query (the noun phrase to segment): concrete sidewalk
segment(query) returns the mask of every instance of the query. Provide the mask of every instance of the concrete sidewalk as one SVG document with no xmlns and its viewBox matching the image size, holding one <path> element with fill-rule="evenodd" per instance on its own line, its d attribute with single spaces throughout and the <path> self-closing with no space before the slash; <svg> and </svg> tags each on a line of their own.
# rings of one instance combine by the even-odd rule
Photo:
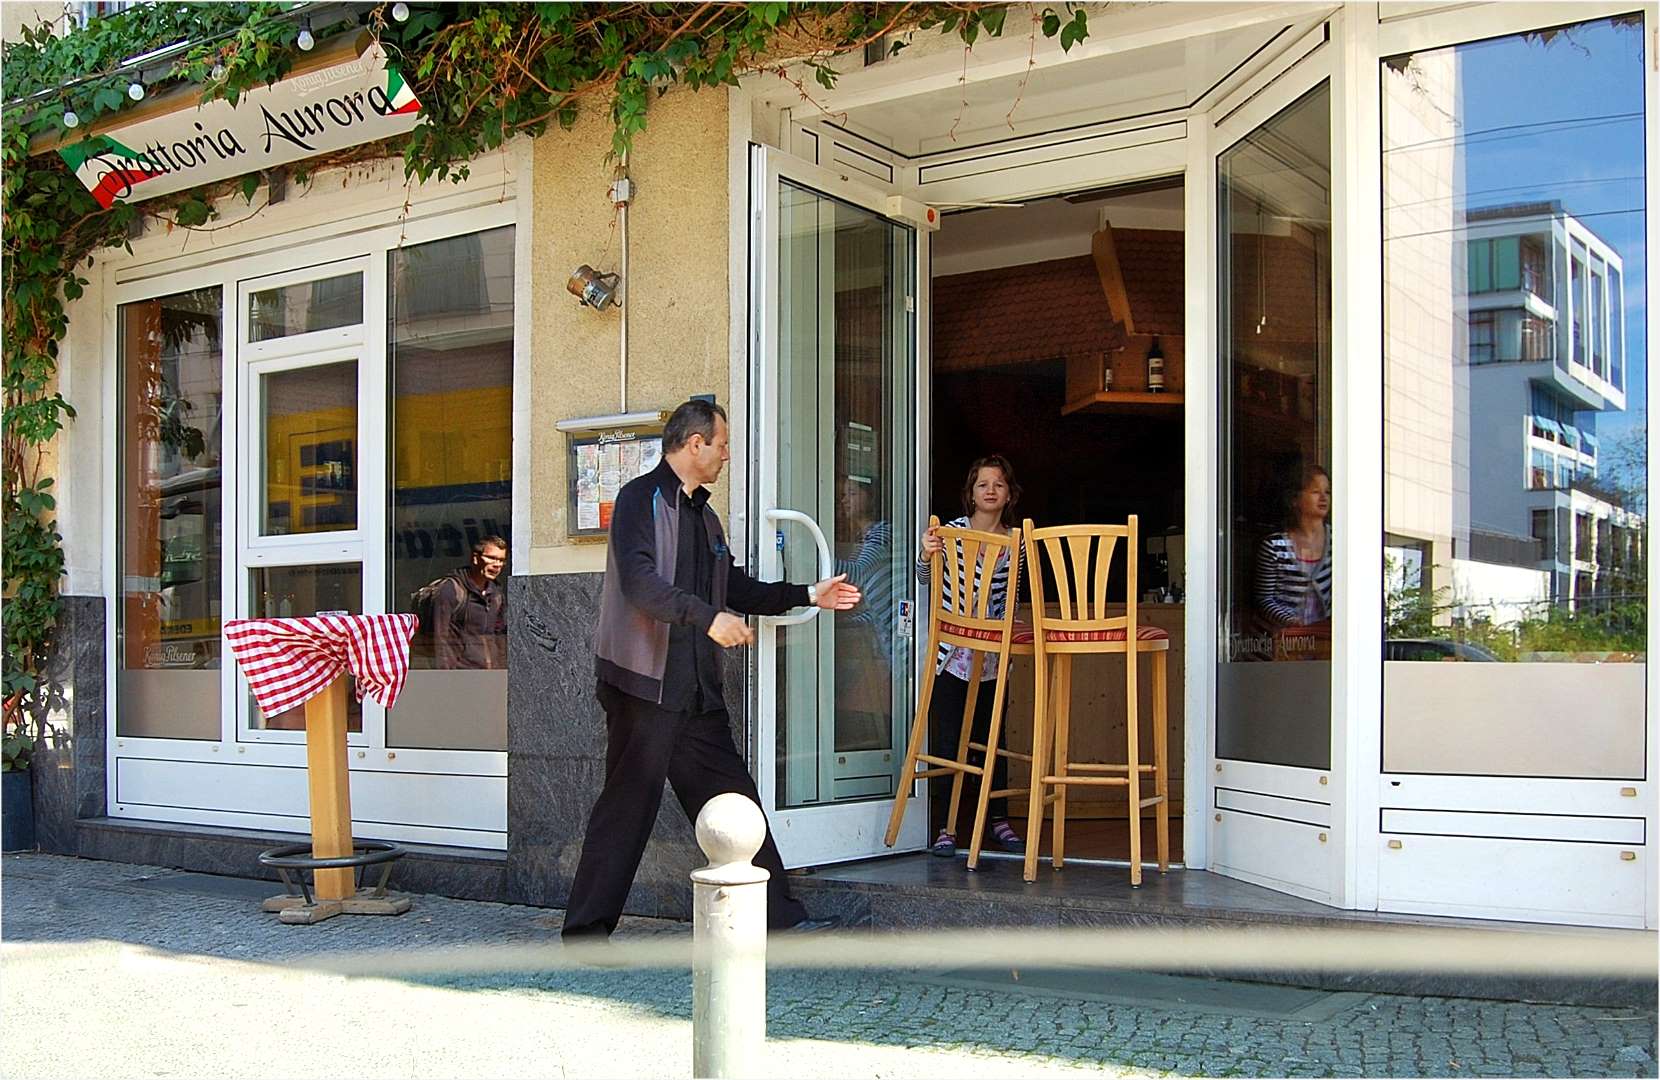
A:
<svg viewBox="0 0 1660 1080">
<path fill-rule="evenodd" d="M 257 909 L 271 884 L 43 855 L 16 855 L 0 865 L 0 1005 L 8 1019 L 0 1048 L 6 1076 L 670 1076 L 691 1074 L 690 976 L 688 971 L 585 970 L 408 980 L 334 975 L 298 968 L 293 960 L 479 944 L 547 944 L 557 936 L 560 912 L 428 897 L 398 918 L 339 918 L 315 927 L 287 927 Z M 1243 1076 L 1655 1076 L 1656 1016 L 1652 1010 L 1589 1008 L 1343 993 L 1132 973 L 895 972 L 774 971 L 769 977 L 768 1075 L 859 1077 L 1114 1075 L 1151 1072 Z M 630 918 L 621 929 L 628 936 L 687 934 L 686 924 Z"/>
</svg>

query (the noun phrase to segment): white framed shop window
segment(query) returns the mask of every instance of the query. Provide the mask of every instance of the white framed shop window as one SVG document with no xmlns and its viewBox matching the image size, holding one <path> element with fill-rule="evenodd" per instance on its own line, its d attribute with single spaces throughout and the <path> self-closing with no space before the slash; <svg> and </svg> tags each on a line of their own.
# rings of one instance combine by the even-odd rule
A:
<svg viewBox="0 0 1660 1080">
<path fill-rule="evenodd" d="M 296 832 L 308 827 L 303 716 L 276 723 L 261 717 L 221 637 L 230 618 L 310 614 L 312 610 L 393 611 L 408 600 L 393 589 L 397 405 L 392 357 L 399 328 L 389 316 L 390 269 L 423 245 L 451 260 L 471 258 L 473 312 L 459 312 L 452 297 L 444 316 L 491 340 L 486 417 L 499 447 L 487 466 L 503 534 L 511 529 L 512 442 L 523 420 L 512 390 L 528 357 L 522 239 L 513 175 L 526 182 L 529 154 L 483 160 L 466 183 L 415 191 L 373 179 L 288 200 L 203 245 L 183 237 L 148 235 L 103 268 L 103 426 L 109 482 L 101 493 L 107 622 L 108 802 L 111 817 Z M 349 744 L 355 832 L 358 836 L 498 850 L 506 847 L 505 671 L 454 674 L 499 676 L 500 717 L 489 738 L 447 740 L 446 732 L 388 735 L 388 711 L 370 699 L 353 708 Z M 428 350 L 475 371 L 477 355 L 441 344 Z M 124 511 L 139 496 L 155 500 L 150 527 Z M 134 423 L 134 402 L 151 404 L 142 429 Z M 145 363 L 143 387 L 124 373 Z M 181 456 L 212 463 L 182 469 Z M 443 336 L 428 326 L 424 342 Z"/>
<path fill-rule="evenodd" d="M 1359 906 L 1387 911 L 1652 928 L 1658 916 L 1651 836 L 1656 825 L 1656 774 L 1653 565 L 1640 586 L 1620 582 L 1620 569 L 1579 558 L 1578 533 L 1601 540 L 1590 511 L 1617 526 L 1629 513 L 1581 489 L 1627 415 L 1652 403 L 1651 387 L 1630 395 L 1613 344 L 1626 310 L 1603 302 L 1618 257 L 1647 274 L 1645 319 L 1660 295 L 1644 252 L 1655 250 L 1656 4 L 1578 4 L 1478 4 L 1420 14 L 1388 5 L 1352 63 L 1371 100 L 1357 129 L 1379 172 L 1369 191 L 1383 196 L 1360 224 L 1378 238 L 1356 298 L 1378 297 L 1386 312 L 1379 331 L 1383 399 L 1362 405 L 1353 429 L 1355 481 L 1382 480 L 1384 519 L 1368 539 L 1388 544 L 1350 583 L 1396 611 L 1399 588 L 1385 572 L 1384 556 L 1407 554 L 1433 569 L 1424 594 L 1439 611 L 1436 589 L 1452 583 L 1451 606 L 1524 607 L 1578 617 L 1588 588 L 1592 607 L 1645 588 L 1637 631 L 1647 648 L 1603 655 L 1571 643 L 1528 646 L 1496 663 L 1410 664 L 1397 638 L 1455 638 L 1481 620 L 1453 611 L 1422 634 L 1389 622 L 1375 692 L 1363 700 L 1365 740 L 1354 764 L 1364 772 L 1355 874 Z M 1504 483 L 1474 487 L 1462 547 L 1456 502 L 1400 468 L 1404 457 L 1425 457 L 1426 437 L 1405 456 L 1398 411 L 1403 394 L 1420 401 L 1447 366 L 1428 329 L 1502 301 L 1488 296 L 1468 305 L 1459 261 L 1449 279 L 1418 273 L 1463 239 L 1520 234 L 1551 244 L 1554 255 L 1541 270 L 1557 299 L 1528 297 L 1529 309 L 1557 326 L 1541 352 L 1470 368 L 1466 423 L 1504 433 L 1453 464 L 1451 491 L 1491 473 L 1503 447 Z M 1532 363 L 1535 383 L 1572 406 L 1545 419 L 1525 393 L 1505 398 L 1507 370 L 1522 378 Z M 1537 562 L 1501 557 L 1499 526 L 1541 545 Z M 1550 110 L 1533 110 L 1523 85 L 1580 85 Z M 1502 171 L 1481 139 L 1514 142 Z M 1588 99 L 1572 64 L 1607 81 Z M 1436 506 L 1455 508 L 1450 528 L 1428 526 Z M 1431 106 L 1457 85 L 1457 107 L 1436 112 Z M 1501 517 L 1496 491 L 1516 502 L 1514 518 Z M 1388 318 L 1390 302 L 1412 316 Z M 1558 131 L 1545 149 L 1538 131 Z M 1532 574 L 1536 598 L 1520 586 Z M 1637 483 L 1651 495 L 1652 473 Z M 1483 869 L 1503 864 L 1502 880 Z"/>
</svg>

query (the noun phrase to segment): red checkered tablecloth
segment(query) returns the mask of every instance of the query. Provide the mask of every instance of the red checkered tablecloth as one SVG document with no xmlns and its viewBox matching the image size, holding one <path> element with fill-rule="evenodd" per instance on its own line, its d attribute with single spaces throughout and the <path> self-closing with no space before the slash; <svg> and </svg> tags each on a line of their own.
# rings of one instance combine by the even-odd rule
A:
<svg viewBox="0 0 1660 1080">
<path fill-rule="evenodd" d="M 313 617 L 232 620 L 225 626 L 225 637 L 263 713 L 268 719 L 301 705 L 328 687 L 347 668 L 355 676 L 358 700 L 368 693 L 390 710 L 401 692 L 409 665 L 409 644 L 419 622 L 414 614 L 385 614 L 381 615 L 322 615 Z"/>
</svg>

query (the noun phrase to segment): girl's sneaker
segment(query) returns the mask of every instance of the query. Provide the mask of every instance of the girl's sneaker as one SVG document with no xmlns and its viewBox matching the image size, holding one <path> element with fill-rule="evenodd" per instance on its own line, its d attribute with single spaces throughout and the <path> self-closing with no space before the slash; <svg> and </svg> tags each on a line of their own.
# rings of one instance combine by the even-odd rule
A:
<svg viewBox="0 0 1660 1080">
<path fill-rule="evenodd" d="M 1016 854 L 1025 854 L 1025 843 L 1014 831 L 1008 820 L 1004 819 L 993 823 L 990 830 L 992 837 L 1004 851 Z"/>
<path fill-rule="evenodd" d="M 930 850 L 933 855 L 945 858 L 955 857 L 957 850 L 954 834 L 942 829 Z"/>
</svg>

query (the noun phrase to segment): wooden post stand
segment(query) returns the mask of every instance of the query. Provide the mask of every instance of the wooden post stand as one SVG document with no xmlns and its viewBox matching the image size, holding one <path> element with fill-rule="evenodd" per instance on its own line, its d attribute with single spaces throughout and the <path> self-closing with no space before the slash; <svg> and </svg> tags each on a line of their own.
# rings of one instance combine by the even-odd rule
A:
<svg viewBox="0 0 1660 1080">
<path fill-rule="evenodd" d="M 347 743 L 347 676 L 343 674 L 305 704 L 309 805 L 312 829 L 312 857 L 337 858 L 353 855 Z M 312 904 L 306 904 L 304 897 L 284 893 L 263 902 L 264 911 L 278 913 L 281 922 L 293 924 L 316 923 L 340 914 L 400 915 L 412 907 L 408 897 L 382 891 L 358 893 L 353 868 L 316 869 Z"/>
</svg>

